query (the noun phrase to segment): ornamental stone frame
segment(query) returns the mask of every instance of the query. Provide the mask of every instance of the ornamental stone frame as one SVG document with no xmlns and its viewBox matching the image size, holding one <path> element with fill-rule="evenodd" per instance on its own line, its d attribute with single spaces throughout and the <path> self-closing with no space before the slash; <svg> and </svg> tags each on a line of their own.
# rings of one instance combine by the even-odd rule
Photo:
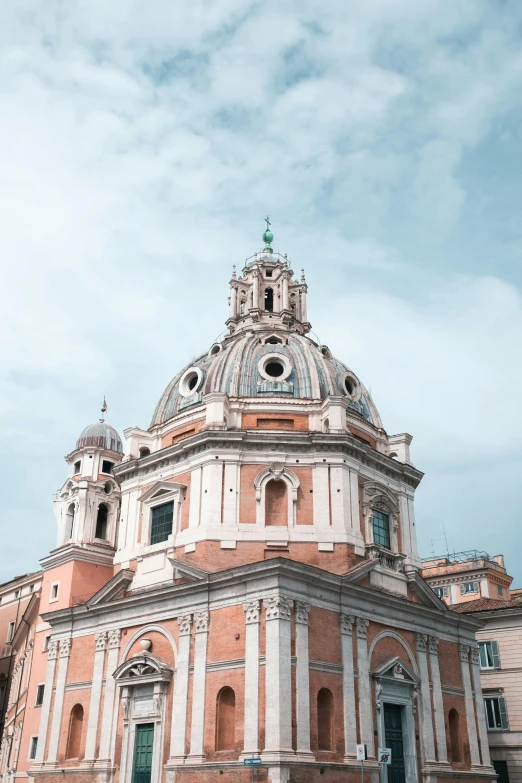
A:
<svg viewBox="0 0 522 783">
<path fill-rule="evenodd" d="M 390 548 L 392 552 L 398 552 L 399 503 L 395 495 L 384 485 L 374 481 L 368 481 L 363 486 L 362 498 L 365 538 L 367 545 L 374 544 L 372 519 L 373 511 L 376 510 L 388 514 L 390 522 Z"/>
<path fill-rule="evenodd" d="M 294 472 L 285 466 L 283 462 L 274 462 L 267 468 L 261 471 L 256 477 L 254 481 L 254 485 L 256 492 L 256 525 L 261 528 L 265 528 L 266 524 L 265 501 L 265 494 L 266 486 L 271 480 L 282 481 L 287 485 L 288 508 L 287 523 L 286 527 L 291 528 L 295 527 L 296 521 L 297 498 L 300 481 Z M 274 532 L 272 528 L 271 535 Z"/>
</svg>

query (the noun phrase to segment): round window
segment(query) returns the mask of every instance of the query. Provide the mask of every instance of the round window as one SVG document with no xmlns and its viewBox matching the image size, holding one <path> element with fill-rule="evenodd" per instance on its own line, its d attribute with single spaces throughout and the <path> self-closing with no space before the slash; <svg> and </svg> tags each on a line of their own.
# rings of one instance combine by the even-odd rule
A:
<svg viewBox="0 0 522 783">
<path fill-rule="evenodd" d="M 104 486 L 104 491 L 107 495 L 111 493 L 112 491 L 112 487 L 111 483 L 107 482 Z"/>
<path fill-rule="evenodd" d="M 271 377 L 275 379 L 281 377 L 284 373 L 284 367 L 280 362 L 276 361 L 271 361 L 266 364 L 265 368 L 265 372 Z"/>
<path fill-rule="evenodd" d="M 272 353 L 263 356 L 258 363 L 258 369 L 260 374 L 265 380 L 274 381 L 282 381 L 287 379 L 290 375 L 292 371 L 292 367 L 287 357 L 280 353 Z"/>
<path fill-rule="evenodd" d="M 358 401 L 361 396 L 362 391 L 359 383 L 356 377 L 350 372 L 346 372 L 342 379 L 342 388 L 344 392 L 348 397 L 354 401 Z"/>
<path fill-rule="evenodd" d="M 183 375 L 179 384 L 179 391 L 182 396 L 187 397 L 197 392 L 201 387 L 203 380 L 203 373 L 198 367 L 188 368 Z"/>
</svg>

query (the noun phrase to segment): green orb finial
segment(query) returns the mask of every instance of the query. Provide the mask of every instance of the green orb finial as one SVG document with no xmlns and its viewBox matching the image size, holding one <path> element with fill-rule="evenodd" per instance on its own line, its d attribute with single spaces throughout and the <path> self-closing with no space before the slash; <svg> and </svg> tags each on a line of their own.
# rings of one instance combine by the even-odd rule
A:
<svg viewBox="0 0 522 783">
<path fill-rule="evenodd" d="M 273 234 L 270 230 L 270 221 L 268 215 L 265 219 L 265 221 L 267 225 L 266 229 L 263 234 L 262 237 L 266 247 L 270 247 L 270 245 L 273 240 Z"/>
</svg>

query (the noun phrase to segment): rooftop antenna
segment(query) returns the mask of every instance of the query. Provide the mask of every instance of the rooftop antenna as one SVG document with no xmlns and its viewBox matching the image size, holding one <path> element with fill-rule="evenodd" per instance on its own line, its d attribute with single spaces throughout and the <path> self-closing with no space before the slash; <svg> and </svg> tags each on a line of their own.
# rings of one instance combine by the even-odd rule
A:
<svg viewBox="0 0 522 783">
<path fill-rule="evenodd" d="M 446 548 L 446 549 L 448 560 L 450 555 L 449 551 L 449 547 L 446 533 L 445 529 L 445 525 L 443 522 L 443 530 Z"/>
</svg>

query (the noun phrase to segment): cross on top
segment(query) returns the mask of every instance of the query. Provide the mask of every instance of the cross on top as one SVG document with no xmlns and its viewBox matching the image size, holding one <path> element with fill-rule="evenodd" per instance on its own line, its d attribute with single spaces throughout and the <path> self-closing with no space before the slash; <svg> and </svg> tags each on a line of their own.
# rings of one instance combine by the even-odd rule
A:
<svg viewBox="0 0 522 783">
<path fill-rule="evenodd" d="M 271 223 L 270 222 L 269 217 L 268 215 L 265 219 L 267 226 L 266 230 L 269 231 Z"/>
</svg>

